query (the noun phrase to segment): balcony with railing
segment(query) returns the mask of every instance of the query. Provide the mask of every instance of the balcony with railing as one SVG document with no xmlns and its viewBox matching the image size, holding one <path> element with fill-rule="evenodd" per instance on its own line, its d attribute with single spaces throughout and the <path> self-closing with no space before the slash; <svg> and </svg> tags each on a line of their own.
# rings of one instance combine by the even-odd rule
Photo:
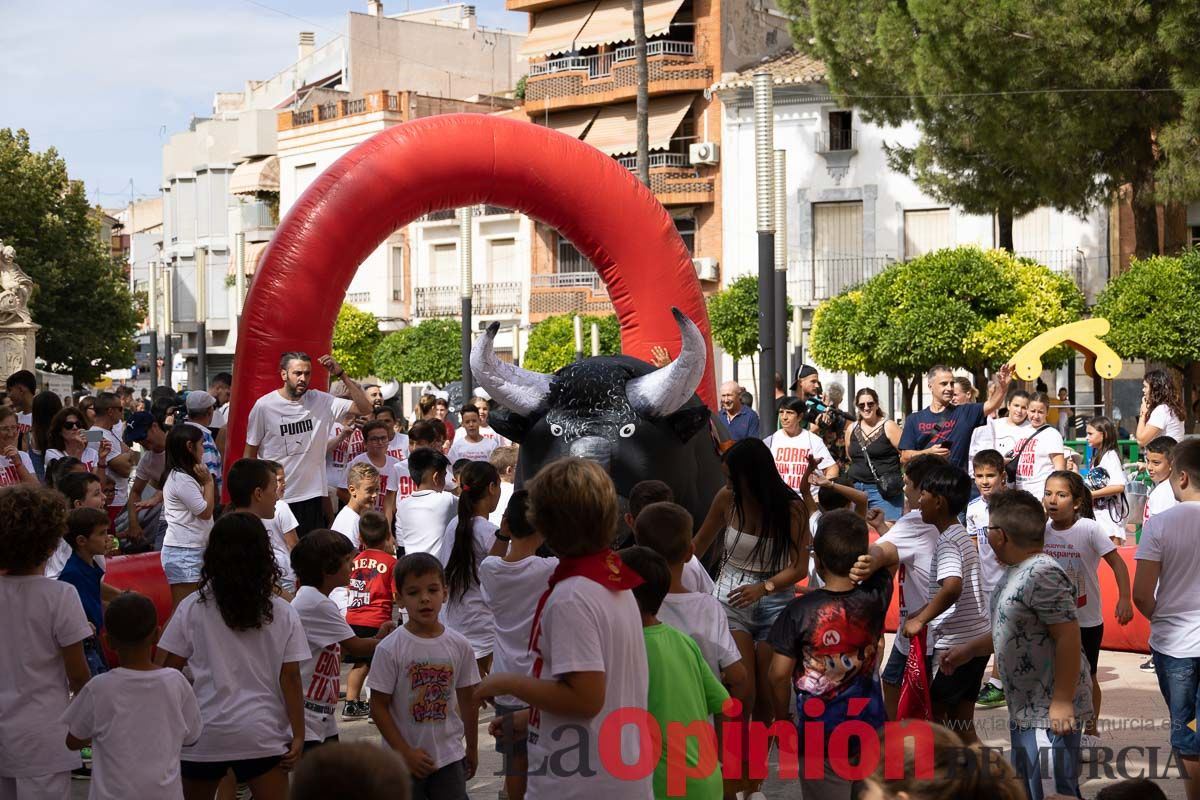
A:
<svg viewBox="0 0 1200 800">
<path fill-rule="evenodd" d="M 869 279 L 884 270 L 893 260 L 886 257 L 851 257 L 847 258 L 818 258 L 804 261 L 794 260 L 789 263 L 788 294 L 794 304 L 805 307 L 811 307 Z"/>
<path fill-rule="evenodd" d="M 551 108 L 558 110 L 574 107 L 632 99 L 636 97 L 636 50 L 630 45 L 586 55 L 569 55 L 531 63 L 525 91 L 525 108 L 531 115 Z M 712 84 L 713 68 L 697 60 L 695 44 L 689 41 L 659 39 L 647 43 L 648 83 L 650 94 L 686 91 L 701 91 Z"/>
<path fill-rule="evenodd" d="M 700 176 L 696 168 L 691 165 L 688 155 L 680 152 L 658 152 L 649 154 L 650 185 L 657 198 L 665 205 L 676 205 L 700 203 L 710 203 L 714 201 L 714 179 Z M 614 159 L 622 166 L 635 173 L 637 169 L 637 156 L 621 156 Z"/>
<path fill-rule="evenodd" d="M 512 209 L 488 204 L 480 204 L 471 207 L 472 216 L 483 217 L 507 215 L 519 213 Z M 441 209 L 430 212 L 420 218 L 418 222 L 443 222 L 457 219 L 459 209 L 452 208 L 448 209 Z"/>
<path fill-rule="evenodd" d="M 474 283 L 472 295 L 472 312 L 477 315 L 517 315 L 521 313 L 523 287 L 520 282 Z M 414 291 L 415 301 L 414 315 L 419 318 L 457 317 L 461 315 L 461 295 L 459 285 L 418 287 Z"/>
<path fill-rule="evenodd" d="M 1016 250 L 1013 256 L 1030 259 L 1049 268 L 1054 272 L 1070 278 L 1080 290 L 1086 292 L 1087 264 L 1088 260 L 1102 261 L 1103 257 L 1090 259 L 1081 249 L 1073 250 Z"/>
<path fill-rule="evenodd" d="M 838 183 L 845 177 L 851 161 L 857 152 L 858 144 L 858 130 L 848 127 L 844 128 L 832 128 L 814 133 L 814 151 L 825 160 L 828 174 Z"/>
<path fill-rule="evenodd" d="M 404 110 L 401 95 L 384 91 L 370 92 L 359 98 L 338 100 L 319 104 L 311 108 L 297 111 L 280 111 L 277 118 L 277 130 L 283 131 L 308 125 L 376 112 L 391 112 L 400 113 Z"/>
<path fill-rule="evenodd" d="M 585 270 L 577 271 L 562 271 L 550 274 L 536 274 L 531 276 L 530 311 L 531 321 L 536 322 L 550 315 L 569 313 L 606 314 L 613 311 L 607 287 L 587 261 L 581 257 Z M 559 268 L 563 270 L 564 265 L 560 259 Z"/>
<path fill-rule="evenodd" d="M 258 202 L 243 203 L 238 206 L 238 213 L 240 217 L 240 229 L 244 233 L 247 242 L 261 242 L 268 241 L 273 234 L 278 222 L 276 211 L 270 203 L 258 201 Z"/>
</svg>

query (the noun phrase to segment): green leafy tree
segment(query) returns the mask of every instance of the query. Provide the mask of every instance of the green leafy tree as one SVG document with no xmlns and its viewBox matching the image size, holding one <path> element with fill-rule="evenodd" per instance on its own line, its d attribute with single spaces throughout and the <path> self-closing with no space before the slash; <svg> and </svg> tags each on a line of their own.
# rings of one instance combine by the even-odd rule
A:
<svg viewBox="0 0 1200 800">
<path fill-rule="evenodd" d="M 82 182 L 70 180 L 65 162 L 53 148 L 40 153 L 32 150 L 27 132 L 4 129 L 0 133 L 0 238 L 15 248 L 19 266 L 34 280 L 35 288 L 30 305 L 33 321 L 41 326 L 37 340 L 37 356 L 52 371 L 71 374 L 76 385 L 94 382 L 108 369 L 129 367 L 134 361 L 134 335 L 146 312 L 145 298 L 132 295 L 122 263 L 112 257 L 109 243 L 101 242 L 99 222 L 87 201 Z"/>
<path fill-rule="evenodd" d="M 758 280 L 756 275 L 745 275 L 736 279 L 726 288 L 709 297 L 707 306 L 713 341 L 736 361 L 752 356 L 759 352 L 759 327 Z M 789 299 L 787 303 L 787 314 L 790 328 L 792 305 Z"/>
<path fill-rule="evenodd" d="M 432 383 L 439 388 L 462 377 L 461 347 L 461 325 L 457 320 L 431 319 L 387 335 L 379 344 L 374 353 L 374 373 L 383 380 L 394 380 L 404 383 Z"/>
<path fill-rule="evenodd" d="M 1168 365 L 1180 371 L 1187 379 L 1193 365 L 1200 360 L 1200 297 L 1200 251 L 1189 250 L 1179 257 L 1156 257 L 1133 261 L 1127 271 L 1114 278 L 1101 294 L 1092 313 L 1109 321 L 1111 328 L 1104 340 L 1124 359 L 1140 358 Z M 1191 380 L 1184 379 L 1185 411 L 1191 415 Z"/>
<path fill-rule="evenodd" d="M 813 357 L 819 365 L 832 369 L 886 374 L 902 381 L 905 411 L 911 411 L 911 396 L 924 372 L 938 363 L 980 371 L 1002 365 L 1027 340 L 1052 327 L 1077 319 L 1084 299 L 1070 281 L 1033 262 L 1015 259 L 1003 251 L 965 247 L 937 251 L 907 262 L 895 264 L 865 283 L 821 304 L 814 315 L 811 338 Z"/>
<path fill-rule="evenodd" d="M 567 314 L 548 317 L 534 326 L 530 333 L 522 363 L 523 367 L 534 371 L 550 374 L 566 366 L 574 360 L 575 350 L 573 319 L 574 315 Z M 599 323 L 600 331 L 600 355 L 615 355 L 621 352 L 620 324 L 615 315 L 602 316 L 582 316 L 585 354 L 591 355 L 590 330 L 593 322 Z"/>
<path fill-rule="evenodd" d="M 374 314 L 360 310 L 349 304 L 343 304 L 339 312 L 334 328 L 332 342 L 332 356 L 352 377 L 359 378 L 367 376 L 373 371 L 375 350 L 383 338 L 383 333 L 379 330 L 378 321 Z"/>
<path fill-rule="evenodd" d="M 1001 245 L 1012 249 L 1011 218 L 1043 205 L 1078 211 L 1108 197 L 1114 189 L 1129 183 L 1134 203 L 1137 253 L 1145 255 L 1158 251 L 1155 201 L 1168 195 L 1156 186 L 1155 171 L 1165 174 L 1174 159 L 1193 180 L 1175 179 L 1183 194 L 1200 186 L 1195 125 L 1179 125 L 1185 97 L 1200 87 L 1193 35 L 1199 14 L 1195 0 L 1176 3 L 1146 3 L 1141 0 L 1078 0 L 1050 4 L 1027 0 L 900 2 L 893 0 L 781 0 L 781 8 L 793 16 L 792 35 L 798 49 L 824 62 L 834 94 L 872 120 L 892 126 L 915 121 L 923 137 L 915 147 L 895 146 L 888 153 L 892 166 L 911 175 L 926 192 L 976 213 L 997 213 Z"/>
</svg>

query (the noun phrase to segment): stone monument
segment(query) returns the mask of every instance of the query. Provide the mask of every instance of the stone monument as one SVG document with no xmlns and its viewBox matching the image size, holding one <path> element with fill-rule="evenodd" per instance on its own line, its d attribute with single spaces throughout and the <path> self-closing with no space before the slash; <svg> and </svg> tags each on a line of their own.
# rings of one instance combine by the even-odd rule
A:
<svg viewBox="0 0 1200 800">
<path fill-rule="evenodd" d="M 32 322 L 28 304 L 34 287 L 33 280 L 16 265 L 14 248 L 0 240 L 0 375 L 6 376 L 22 369 L 35 370 L 35 338 L 39 326 Z"/>
</svg>

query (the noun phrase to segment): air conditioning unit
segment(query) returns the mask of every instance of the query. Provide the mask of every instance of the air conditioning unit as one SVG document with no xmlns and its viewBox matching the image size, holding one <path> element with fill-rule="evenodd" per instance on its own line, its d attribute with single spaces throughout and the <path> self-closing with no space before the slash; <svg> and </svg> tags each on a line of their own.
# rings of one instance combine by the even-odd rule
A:
<svg viewBox="0 0 1200 800">
<path fill-rule="evenodd" d="M 693 166 L 702 165 L 715 165 L 719 163 L 720 157 L 720 147 L 718 143 L 712 142 L 701 142 L 689 145 L 689 158 L 690 162 Z"/>
<path fill-rule="evenodd" d="M 700 281 L 714 281 L 718 280 L 718 263 L 717 259 L 711 258 L 694 258 L 692 261 L 698 277 Z"/>
</svg>

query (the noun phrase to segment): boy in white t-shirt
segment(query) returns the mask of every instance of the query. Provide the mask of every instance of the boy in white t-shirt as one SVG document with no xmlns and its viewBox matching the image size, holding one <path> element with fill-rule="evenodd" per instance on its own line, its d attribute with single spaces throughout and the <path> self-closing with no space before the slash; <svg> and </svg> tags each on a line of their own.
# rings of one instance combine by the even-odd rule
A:
<svg viewBox="0 0 1200 800">
<path fill-rule="evenodd" d="M 658 502 L 645 507 L 635 520 L 635 542 L 663 556 L 671 573 L 670 588 L 657 614 L 659 619 L 691 637 L 699 647 L 706 663 L 727 688 L 730 695 L 747 707 L 752 705 L 753 685 L 731 633 L 724 608 L 715 596 L 690 590 L 683 583 L 684 566 L 695 556 L 692 541 L 693 519 L 687 510 L 672 502 Z"/>
<path fill-rule="evenodd" d="M 385 423 L 388 427 L 387 429 L 392 438 L 387 446 L 387 455 L 401 461 L 407 460 L 410 447 L 410 441 L 408 435 L 399 430 L 394 409 L 387 406 L 379 406 L 373 412 L 374 419 Z"/>
<path fill-rule="evenodd" d="M 558 558 L 542 558 L 536 554 L 545 541 L 528 520 L 528 491 L 520 490 L 513 493 L 495 539 L 509 542 L 505 556 L 486 556 L 479 566 L 479 583 L 484 600 L 493 610 L 495 625 L 494 657 L 492 667 L 495 671 L 528 674 L 533 667 L 534 657 L 529 648 L 530 631 L 538 602 L 559 562 Z M 490 729 L 496 738 L 497 749 L 505 758 L 505 784 L 509 798 L 523 797 L 526 789 L 527 751 L 523 730 L 518 736 L 516 715 L 529 707 L 515 697 L 506 695 L 495 698 L 496 719 Z"/>
<path fill-rule="evenodd" d="M 61 719 L 68 706 L 68 691 L 79 693 L 90 677 L 82 643 L 93 634 L 74 586 L 44 577 L 45 565 L 66 532 L 66 511 L 61 498 L 53 490 L 20 486 L 0 492 L 0 630 L 4 630 L 4 646 L 0 648 L 0 681 L 7 689 L 0 693 L 0 798 L 61 798 L 69 796 L 71 771 L 80 766 L 80 758 L 66 747 L 67 723 Z"/>
<path fill-rule="evenodd" d="M 951 465 L 942 465 L 931 470 L 922 478 L 919 505 L 923 521 L 939 530 L 930 582 L 931 598 L 927 605 L 910 615 L 902 627 L 904 635 L 914 638 L 928 625 L 930 664 L 935 668 L 943 655 L 953 647 L 971 642 L 990 631 L 990 620 L 983 599 L 977 547 L 957 520 L 969 500 L 971 482 L 965 471 Z M 987 656 L 978 656 L 961 665 L 951 674 L 936 672 L 930 686 L 934 720 L 955 730 L 968 745 L 979 741 L 973 726 L 975 700 L 989 660 Z"/>
<path fill-rule="evenodd" d="M 74 751 L 90 745 L 94 750 L 89 798 L 93 800 L 120 800 L 124 798 L 183 798 L 180 763 L 181 747 L 195 744 L 203 728 L 195 693 L 182 672 L 153 664 L 152 652 L 160 633 L 155 606 L 145 595 L 126 591 L 109 604 L 104 616 L 105 638 L 117 655 L 120 666 L 94 678 L 77 693 L 61 720 L 67 727 L 67 746 Z"/>
<path fill-rule="evenodd" d="M 362 514 L 376 508 L 380 484 L 380 474 L 371 463 L 361 461 L 352 465 L 347 472 L 348 504 L 337 514 L 331 529 L 342 534 L 358 549 L 361 545 L 358 528 L 360 518 Z"/>
<path fill-rule="evenodd" d="M 268 533 L 276 563 L 280 571 L 279 588 L 286 599 L 290 600 L 295 590 L 293 573 L 290 562 L 290 553 L 297 543 L 295 519 L 287 505 L 281 501 L 282 467 L 275 462 L 257 459 L 240 459 L 230 467 L 226 483 L 231 503 L 229 511 L 246 511 L 260 519 Z M 281 511 L 291 524 L 286 531 L 281 529 L 290 523 L 281 519 Z"/>
<path fill-rule="evenodd" d="M 496 526 L 501 526 L 504 513 L 514 491 L 515 470 L 518 456 L 518 448 L 510 445 L 497 447 L 489 458 L 489 462 L 496 468 L 500 478 L 500 495 L 496 510 L 489 517 L 489 521 Z"/>
<path fill-rule="evenodd" d="M 466 799 L 466 782 L 473 777 L 478 763 L 477 738 L 478 705 L 473 691 L 480 681 L 473 651 L 466 638 L 440 624 L 438 617 L 447 592 L 443 567 L 436 557 L 424 552 L 405 556 L 397 562 L 394 575 L 398 597 L 408 621 L 385 638 L 376 649 L 367 683 L 369 689 L 371 714 L 386 744 L 403 756 L 413 776 L 413 797 Z"/>
<path fill-rule="evenodd" d="M 446 490 L 446 475 L 449 463 L 445 456 L 437 450 L 421 447 L 411 453 L 407 463 L 411 479 L 416 486 L 414 492 L 398 504 L 395 525 L 397 552 L 408 554 L 420 552 L 434 554 L 439 552 L 443 535 L 447 525 L 457 512 L 457 498 Z"/>
<path fill-rule="evenodd" d="M 377 471 L 378 487 L 373 509 L 384 514 L 391 525 L 394 521 L 397 485 L 402 466 L 399 460 L 386 453 L 392 431 L 383 421 L 371 421 L 362 429 L 366 446 L 366 452 L 352 459 L 346 473 L 339 479 L 338 498 L 343 503 L 349 503 L 349 491 L 348 487 L 349 471 L 356 465 L 366 463 L 374 467 Z"/>
<path fill-rule="evenodd" d="M 462 458 L 473 461 L 487 461 L 492 453 L 500 444 L 496 438 L 485 438 L 480 433 L 480 420 L 478 411 L 475 406 L 468 404 L 461 407 L 460 412 L 462 429 L 467 432 L 462 439 L 456 439 L 451 446 L 447 456 L 452 465 Z"/>
<path fill-rule="evenodd" d="M 634 485 L 630 491 L 628 499 L 628 509 L 623 520 L 629 531 L 629 538 L 625 541 L 632 542 L 636 520 L 643 509 L 652 504 L 661 502 L 674 503 L 674 492 L 665 482 L 657 480 L 643 480 Z M 682 584 L 687 591 L 710 595 L 714 592 L 715 584 L 701 562 L 694 554 L 685 563 L 682 575 Z"/>
<path fill-rule="evenodd" d="M 984 608 L 990 612 L 990 597 L 1005 568 L 999 561 L 986 538 L 990 517 L 989 501 L 993 495 L 1006 487 L 1006 474 L 1004 458 L 998 450 L 986 449 L 975 454 L 972 459 L 972 473 L 979 495 L 968 504 L 965 516 L 967 533 L 975 542 L 978 547 L 981 585 L 983 592 Z M 1005 705 L 1003 686 L 994 663 L 988 682 L 980 689 L 976 701 L 977 706 L 987 708 Z"/>
<path fill-rule="evenodd" d="M 930 598 L 930 579 L 939 532 L 936 527 L 923 521 L 918 504 L 921 480 L 934 468 L 949 463 L 943 458 L 929 453 L 912 457 L 905 467 L 904 488 L 907 512 L 873 543 L 864 557 L 860 558 L 849 575 L 857 584 L 865 581 L 877 570 L 887 568 L 897 573 L 900 593 L 899 601 L 900 625 L 904 624 L 908 615 L 925 605 Z M 882 689 L 889 718 L 896 719 L 900 688 L 910 647 L 910 640 L 900 631 L 895 638 L 891 653 L 881 672 Z"/>
<path fill-rule="evenodd" d="M 1180 442 L 1172 452 L 1172 472 L 1170 481 L 1179 504 L 1155 516 L 1144 526 L 1136 554 L 1137 565 L 1132 593 L 1135 606 L 1150 622 L 1149 642 L 1160 687 L 1170 715 L 1170 745 L 1186 771 L 1186 791 L 1189 798 L 1200 797 L 1200 735 L 1193 724 L 1200 710 L 1197 700 L 1200 683 L 1200 582 L 1195 578 L 1200 572 L 1200 549 L 1195 546 L 1200 537 L 1200 441 L 1192 439 Z"/>
<path fill-rule="evenodd" d="M 539 604 L 530 636 L 536 658 L 531 675 L 493 672 L 478 686 L 478 697 L 511 695 L 530 705 L 527 742 L 530 768 L 526 800 L 589 800 L 600 796 L 647 800 L 653 796 L 651 775 L 638 779 L 621 778 L 605 769 L 618 748 L 622 764 L 641 763 L 641 736 L 635 726 L 626 726 L 612 739 L 613 751 L 600 759 L 601 728 L 613 712 L 647 708 L 649 676 L 640 612 L 631 590 L 643 581 L 610 547 L 617 533 L 618 503 L 614 484 L 602 467 L 587 459 L 565 458 L 544 466 L 530 486 L 532 523 L 562 560 Z M 572 741 L 577 756 L 562 759 L 563 741 Z"/>
<path fill-rule="evenodd" d="M 1144 510 L 1143 525 L 1156 514 L 1162 513 L 1178 504 L 1170 483 L 1171 468 L 1171 453 L 1177 442 L 1169 436 L 1158 436 L 1146 446 L 1146 469 L 1155 485 L 1148 498 Z"/>
<path fill-rule="evenodd" d="M 349 582 L 354 557 L 357 551 L 344 537 L 333 532 L 317 530 L 311 533 L 292 550 L 291 559 L 298 587 L 291 606 L 297 611 L 312 656 L 299 666 L 304 690 L 305 752 L 326 743 L 339 740 L 336 712 L 339 699 L 342 651 L 354 656 L 370 657 L 374 652 L 380 640 L 396 628 L 394 623 L 385 623 L 374 638 L 362 638 L 357 636 L 330 595 L 336 589 L 345 589 Z"/>
</svg>

